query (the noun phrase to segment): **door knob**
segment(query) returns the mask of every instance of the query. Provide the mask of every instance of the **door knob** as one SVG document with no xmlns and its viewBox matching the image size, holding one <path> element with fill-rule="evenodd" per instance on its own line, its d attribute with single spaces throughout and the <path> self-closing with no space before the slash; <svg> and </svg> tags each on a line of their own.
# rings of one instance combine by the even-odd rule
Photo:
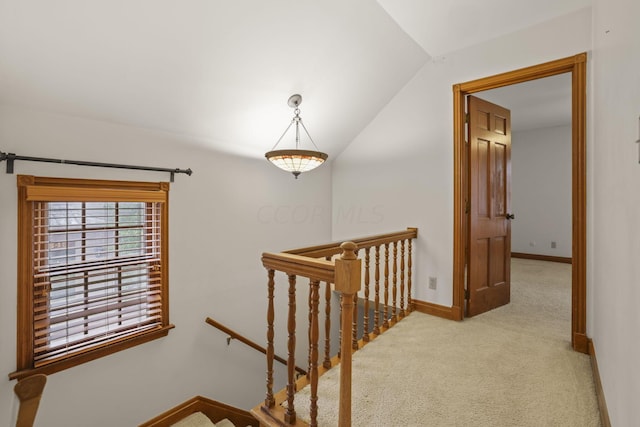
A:
<svg viewBox="0 0 640 427">
<path fill-rule="evenodd" d="M 513 220 L 511 219 L 515 219 L 515 215 L 513 214 L 507 214 L 506 217 L 506 219 Z"/>
</svg>

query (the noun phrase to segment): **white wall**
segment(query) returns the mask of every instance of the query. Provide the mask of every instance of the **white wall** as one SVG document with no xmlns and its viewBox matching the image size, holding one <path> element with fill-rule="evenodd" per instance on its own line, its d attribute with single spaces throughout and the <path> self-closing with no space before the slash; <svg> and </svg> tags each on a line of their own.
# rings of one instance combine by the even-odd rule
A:
<svg viewBox="0 0 640 427">
<path fill-rule="evenodd" d="M 587 9 L 466 49 L 452 53 L 426 65 L 415 76 L 359 135 L 335 161 L 333 179 L 333 238 L 337 239 L 374 232 L 391 231 L 411 226 L 419 227 L 419 237 L 416 250 L 415 298 L 447 306 L 452 305 L 453 231 L 453 122 L 452 85 L 470 80 L 573 55 L 591 49 L 591 10 Z M 362 218 L 340 219 L 336 212 L 350 208 L 363 212 Z M 438 288 L 432 291 L 426 287 L 429 275 L 438 277 Z"/>
<path fill-rule="evenodd" d="M 512 223 L 511 248 L 512 252 L 565 257 L 572 257 L 572 189 L 571 185 L 572 157 L 572 126 L 558 126 L 554 127 L 519 131 L 512 133 L 512 210 L 516 216 Z M 551 248 L 551 242 L 556 242 L 556 248 Z"/>
<path fill-rule="evenodd" d="M 264 399 L 266 366 L 264 356 L 235 341 L 227 348 L 224 334 L 205 324 L 205 317 L 211 316 L 259 343 L 266 342 L 266 273 L 260 262 L 260 253 L 327 242 L 330 237 L 330 165 L 303 175 L 297 180 L 260 159 L 246 159 L 190 147 L 189 142 L 177 136 L 67 116 L 59 116 L 0 105 L 0 149 L 23 155 L 194 169 L 193 176 L 177 175 L 170 191 L 170 318 L 176 326 L 167 337 L 51 375 L 44 393 L 36 425 L 51 427 L 122 426 L 136 425 L 198 394 L 249 409 Z M 0 412 L 0 425 L 10 425 L 16 407 L 12 383 L 5 376 L 16 369 L 16 175 L 4 174 L 4 162 L 0 176 L 0 331 Z M 168 181 L 168 174 L 24 162 L 15 162 L 16 174 L 134 180 Z M 281 293 L 277 299 L 276 323 L 285 326 L 286 300 Z M 285 334 L 276 334 L 277 353 L 286 356 Z M 283 386 L 284 372 L 280 370 L 276 389 Z M 306 325 L 306 314 L 299 310 L 301 325 Z M 298 339 L 302 344 L 307 333 L 301 333 Z M 279 280 L 279 288 L 284 289 L 285 281 Z"/>
<path fill-rule="evenodd" d="M 640 4 L 637 0 L 594 0 L 593 96 L 594 100 L 592 127 L 594 141 L 590 157 L 594 169 L 590 196 L 592 200 L 590 246 L 591 273 L 589 277 L 593 284 L 593 292 L 588 298 L 592 301 L 595 319 L 592 334 L 612 426 L 636 426 L 640 417 L 639 397 L 640 393 L 640 343 L 639 339 L 640 321 L 640 199 L 640 165 L 638 161 L 638 145 L 634 142 L 639 138 L 638 121 L 640 114 L 640 27 L 638 23 Z"/>
</svg>

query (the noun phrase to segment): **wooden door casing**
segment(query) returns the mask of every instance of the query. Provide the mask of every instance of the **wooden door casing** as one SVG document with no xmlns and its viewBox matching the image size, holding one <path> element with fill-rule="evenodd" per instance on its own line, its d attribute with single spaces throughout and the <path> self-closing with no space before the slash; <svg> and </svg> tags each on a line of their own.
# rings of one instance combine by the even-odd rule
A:
<svg viewBox="0 0 640 427">
<path fill-rule="evenodd" d="M 467 95 L 565 73 L 572 74 L 572 221 L 572 304 L 571 340 L 574 350 L 585 353 L 589 351 L 586 329 L 587 319 L 586 271 L 587 263 L 587 205 L 586 200 L 587 190 L 586 143 L 587 105 L 586 99 L 588 54 L 584 52 L 572 56 L 473 80 L 453 85 L 453 136 L 454 148 L 453 193 L 454 199 L 453 222 L 453 300 L 450 314 L 454 320 L 463 320 L 465 301 L 464 294 L 467 271 L 468 222 L 466 216 L 467 191 L 465 173 L 467 169 L 465 135 L 465 99 Z"/>
</svg>

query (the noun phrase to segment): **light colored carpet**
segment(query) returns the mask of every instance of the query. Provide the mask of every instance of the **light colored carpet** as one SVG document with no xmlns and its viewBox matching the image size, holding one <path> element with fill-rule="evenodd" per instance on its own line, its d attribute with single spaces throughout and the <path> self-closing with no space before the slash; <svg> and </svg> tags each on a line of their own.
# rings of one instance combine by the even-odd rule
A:
<svg viewBox="0 0 640 427">
<path fill-rule="evenodd" d="M 231 421 L 226 418 L 214 424 L 203 412 L 195 412 L 184 418 L 176 423 L 172 424 L 171 427 L 236 427 Z"/>
<path fill-rule="evenodd" d="M 353 356 L 353 426 L 536 426 L 569 426 L 584 427 L 600 425 L 589 356 L 572 351 L 570 345 L 571 265 L 529 260 L 513 259 L 512 264 L 512 296 L 510 304 L 459 323 L 415 312 L 359 351 Z M 321 377 L 319 387 L 319 426 L 337 427 L 339 370 L 338 366 Z M 296 394 L 296 410 L 300 418 L 308 421 L 309 387 Z"/>
<path fill-rule="evenodd" d="M 201 412 L 196 412 L 184 418 L 176 423 L 172 424 L 171 427 L 214 427 L 216 426 L 206 415 Z"/>
</svg>

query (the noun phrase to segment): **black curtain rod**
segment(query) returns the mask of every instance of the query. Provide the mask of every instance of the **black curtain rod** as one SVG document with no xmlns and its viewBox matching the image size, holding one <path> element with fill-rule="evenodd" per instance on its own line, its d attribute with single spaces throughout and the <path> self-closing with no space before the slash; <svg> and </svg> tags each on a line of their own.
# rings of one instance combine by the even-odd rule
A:
<svg viewBox="0 0 640 427">
<path fill-rule="evenodd" d="M 20 156 L 13 153 L 5 153 L 0 151 L 0 161 L 7 161 L 6 173 L 11 175 L 14 171 L 14 160 L 54 163 L 86 166 L 114 168 L 164 172 L 170 173 L 170 181 L 174 183 L 174 175 L 177 173 L 183 173 L 189 176 L 193 173 L 191 169 L 178 169 L 164 168 L 141 166 L 107 163 L 57 159 L 25 156 Z"/>
</svg>

